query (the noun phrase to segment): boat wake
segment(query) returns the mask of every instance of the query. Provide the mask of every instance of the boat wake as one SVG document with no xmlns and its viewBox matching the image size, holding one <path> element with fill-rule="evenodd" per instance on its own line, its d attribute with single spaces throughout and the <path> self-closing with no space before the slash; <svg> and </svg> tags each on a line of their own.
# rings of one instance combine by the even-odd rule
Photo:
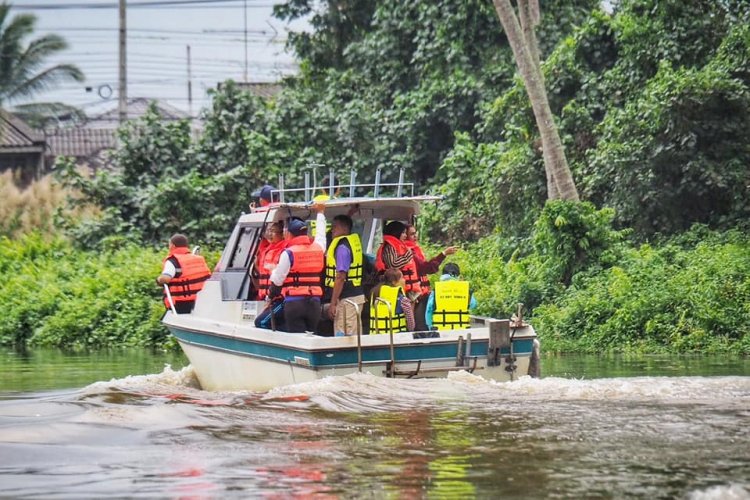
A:
<svg viewBox="0 0 750 500">
<path fill-rule="evenodd" d="M 364 413 L 385 412 L 446 405 L 481 404 L 526 405 L 530 402 L 556 403 L 591 401 L 677 404 L 684 402 L 739 408 L 750 408 L 750 377 L 731 376 L 719 377 L 639 377 L 584 380 L 553 377 L 539 379 L 524 377 L 512 382 L 497 382 L 464 372 L 452 372 L 447 378 L 433 379 L 388 379 L 367 374 L 327 377 L 316 381 L 279 387 L 264 393 L 246 391 L 232 392 L 214 392 L 201 390 L 191 366 L 176 371 L 167 365 L 161 373 L 126 377 L 92 384 L 82 389 L 82 400 L 117 394 L 127 395 L 131 397 L 164 399 L 176 402 L 210 406 L 272 405 L 295 403 L 303 407 L 316 407 L 326 411 Z"/>
</svg>

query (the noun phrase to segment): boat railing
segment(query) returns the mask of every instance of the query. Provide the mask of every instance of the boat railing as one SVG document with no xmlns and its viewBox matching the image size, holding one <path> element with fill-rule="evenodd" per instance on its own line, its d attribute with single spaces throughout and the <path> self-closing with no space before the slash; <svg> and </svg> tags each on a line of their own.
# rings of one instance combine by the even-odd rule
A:
<svg viewBox="0 0 750 500">
<path fill-rule="evenodd" d="M 393 310 L 390 302 L 380 297 L 375 297 L 373 300 L 377 303 L 381 303 L 385 305 L 388 312 L 387 325 L 389 332 L 390 361 L 387 377 L 393 377 L 395 369 L 395 356 L 393 324 Z M 379 335 L 379 321 L 378 308 L 374 307 L 375 319 L 375 333 Z"/>
<path fill-rule="evenodd" d="M 414 196 L 415 188 L 414 183 L 408 183 L 404 181 L 405 173 L 404 168 L 400 168 L 398 182 L 381 182 L 382 167 L 377 169 L 374 183 L 356 183 L 356 170 L 350 170 L 349 183 L 337 183 L 334 170 L 330 169 L 327 178 L 327 184 L 317 185 L 317 167 L 308 167 L 304 174 L 304 187 L 286 187 L 284 174 L 279 174 L 278 188 L 272 190 L 272 197 L 282 203 L 296 201 L 310 202 L 321 196 L 332 198 L 340 196 L 343 191 L 348 191 L 348 197 L 353 198 L 366 195 L 375 198 L 384 196 L 386 191 L 388 197 Z"/>
<path fill-rule="evenodd" d="M 353 301 L 349 299 L 343 299 L 343 301 L 353 306 L 356 312 L 357 332 L 357 345 L 358 367 L 358 371 L 362 373 L 362 344 L 361 340 L 362 332 L 362 326 L 361 313 L 359 305 Z M 348 324 L 347 322 L 346 309 L 344 309 L 344 325 Z"/>
<path fill-rule="evenodd" d="M 173 299 L 171 293 L 167 284 L 163 284 L 163 285 L 168 302 L 170 306 L 171 311 L 176 315 L 177 314 Z"/>
</svg>

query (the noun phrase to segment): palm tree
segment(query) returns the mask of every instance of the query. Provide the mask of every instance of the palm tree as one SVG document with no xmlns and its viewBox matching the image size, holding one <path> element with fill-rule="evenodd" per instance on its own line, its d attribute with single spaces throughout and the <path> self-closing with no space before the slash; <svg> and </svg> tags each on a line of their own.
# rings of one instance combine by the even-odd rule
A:
<svg viewBox="0 0 750 500">
<path fill-rule="evenodd" d="M 51 56 L 67 48 L 67 43 L 60 35 L 48 34 L 32 40 L 25 44 L 24 39 L 33 33 L 36 17 L 30 14 L 20 14 L 10 18 L 9 13 L 12 6 L 5 1 L 0 6 L 0 107 L 16 100 L 32 97 L 61 83 L 68 81 L 82 82 L 85 77 L 79 68 L 71 64 L 58 64 L 46 67 L 45 61 Z"/>
<path fill-rule="evenodd" d="M 535 28 L 539 21 L 539 0 L 517 0 L 518 16 L 514 10 L 510 0 L 493 0 L 496 12 L 503 26 L 529 97 L 540 134 L 547 181 L 548 199 L 560 199 L 578 201 L 579 197 L 565 154 L 563 146 L 549 105 L 539 58 L 538 44 L 536 39 Z"/>
</svg>

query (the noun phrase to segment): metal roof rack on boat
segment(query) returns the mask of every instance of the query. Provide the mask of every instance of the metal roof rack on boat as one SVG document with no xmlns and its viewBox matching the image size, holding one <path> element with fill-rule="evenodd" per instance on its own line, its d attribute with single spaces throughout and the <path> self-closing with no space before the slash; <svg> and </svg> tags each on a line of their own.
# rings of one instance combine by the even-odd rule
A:
<svg viewBox="0 0 750 500">
<path fill-rule="evenodd" d="M 304 187 L 298 188 L 286 188 L 284 174 L 279 174 L 278 182 L 279 188 L 271 191 L 281 204 L 291 201 L 297 201 L 312 202 L 318 196 L 324 195 L 330 198 L 341 197 L 355 198 L 359 196 L 365 196 L 373 198 L 414 196 L 414 183 L 404 182 L 405 172 L 404 168 L 400 168 L 398 183 L 385 183 L 381 181 L 382 166 L 377 168 L 374 183 L 366 183 L 356 184 L 357 173 L 354 169 L 350 170 L 349 184 L 336 184 L 335 170 L 331 168 L 327 176 L 328 184 L 317 186 L 317 168 L 324 165 L 318 164 L 309 164 L 304 173 Z M 385 190 L 396 191 L 388 196 L 384 196 Z M 348 196 L 341 196 L 341 192 L 348 190 Z M 287 198 L 299 198 L 299 194 L 304 198 L 293 200 Z M 316 194 L 317 190 L 323 191 Z"/>
</svg>

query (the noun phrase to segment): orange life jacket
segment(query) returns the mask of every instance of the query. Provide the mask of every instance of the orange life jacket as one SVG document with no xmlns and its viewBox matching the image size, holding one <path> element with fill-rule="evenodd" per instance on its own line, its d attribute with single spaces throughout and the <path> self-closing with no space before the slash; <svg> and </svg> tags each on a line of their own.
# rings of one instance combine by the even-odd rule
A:
<svg viewBox="0 0 750 500">
<path fill-rule="evenodd" d="M 262 250 L 263 254 L 259 256 L 257 264 L 258 278 L 259 282 L 258 295 L 258 300 L 264 300 L 267 295 L 270 284 L 270 276 L 272 271 L 278 263 L 282 251 L 287 247 L 287 240 L 281 240 L 275 243 L 271 243 Z"/>
<path fill-rule="evenodd" d="M 293 262 L 289 272 L 282 286 L 282 293 L 285 297 L 292 296 L 308 296 L 321 297 L 323 293 L 322 282 L 325 259 L 323 249 L 318 245 L 310 241 L 308 235 L 299 235 L 287 241 L 287 248 L 293 255 Z"/>
<path fill-rule="evenodd" d="M 426 262 L 426 259 L 422 249 L 415 241 L 410 240 L 406 240 L 405 244 L 408 248 L 412 250 L 415 258 L 415 261 L 418 260 L 422 262 Z M 429 294 L 431 289 L 430 286 L 430 281 L 428 275 L 423 273 L 419 273 L 419 268 L 417 265 L 419 279 L 420 281 L 421 293 L 424 295 Z"/>
<path fill-rule="evenodd" d="M 389 235 L 384 235 L 382 243 L 377 252 L 375 265 L 378 272 L 382 273 L 386 270 L 386 266 L 382 258 L 383 249 L 385 244 L 391 245 L 396 251 L 399 256 L 403 255 L 410 249 L 399 239 Z M 409 262 L 400 268 L 405 280 L 404 292 L 415 292 L 421 295 L 421 288 L 415 260 L 412 258 Z"/>
<path fill-rule="evenodd" d="M 203 287 L 206 280 L 210 277 L 211 273 L 203 257 L 201 256 L 192 254 L 187 247 L 175 247 L 168 256 L 163 260 L 163 266 L 167 260 L 172 259 L 177 262 L 178 275 L 172 278 L 168 284 L 168 288 L 175 304 L 185 302 L 194 302 L 198 293 Z M 169 302 L 164 292 L 164 301 L 165 307 L 170 308 Z"/>
</svg>

